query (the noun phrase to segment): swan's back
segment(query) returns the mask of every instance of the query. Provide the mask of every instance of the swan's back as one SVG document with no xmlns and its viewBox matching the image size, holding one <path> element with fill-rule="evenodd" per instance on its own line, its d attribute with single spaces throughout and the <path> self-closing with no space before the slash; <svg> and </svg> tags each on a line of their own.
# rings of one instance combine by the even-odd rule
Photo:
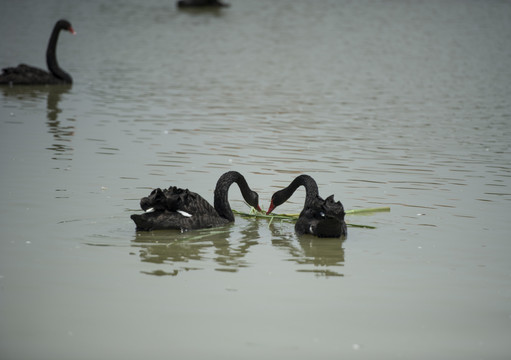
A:
<svg viewBox="0 0 511 360">
<path fill-rule="evenodd" d="M 140 205 L 143 210 L 147 210 L 153 208 L 156 210 L 166 210 L 175 212 L 179 210 L 192 214 L 209 214 L 216 213 L 216 210 L 203 198 L 198 194 L 187 189 L 183 189 L 172 186 L 167 189 L 162 190 L 158 188 L 152 191 L 150 195 L 141 199 Z"/>
<path fill-rule="evenodd" d="M 42 69 L 24 64 L 21 64 L 16 67 L 10 67 L 2 69 L 2 74 L 0 74 L 0 84 L 34 85 L 55 84 L 65 84 L 66 82 L 54 76 L 48 72 Z"/>
</svg>

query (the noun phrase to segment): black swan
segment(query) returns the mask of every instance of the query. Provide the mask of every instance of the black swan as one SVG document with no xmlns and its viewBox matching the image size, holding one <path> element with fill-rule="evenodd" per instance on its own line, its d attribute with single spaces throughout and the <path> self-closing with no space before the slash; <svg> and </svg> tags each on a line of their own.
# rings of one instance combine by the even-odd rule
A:
<svg viewBox="0 0 511 360">
<path fill-rule="evenodd" d="M 176 3 L 178 7 L 227 7 L 230 5 L 217 0 L 180 0 Z"/>
<path fill-rule="evenodd" d="M 346 224 L 344 220 L 345 213 L 341 201 L 334 202 L 334 195 L 329 196 L 324 200 L 319 196 L 317 184 L 313 178 L 307 175 L 300 175 L 293 180 L 290 185 L 283 189 L 276 192 L 272 195 L 270 206 L 267 212 L 268 215 L 278 206 L 282 204 L 289 199 L 299 186 L 304 186 L 306 191 L 306 195 L 304 207 L 300 214 L 295 226 L 295 231 L 299 234 L 309 234 L 320 237 L 345 237 L 347 234 Z"/>
<path fill-rule="evenodd" d="M 68 31 L 72 34 L 76 34 L 70 23 L 66 20 L 59 20 L 56 23 L 51 34 L 48 45 L 46 55 L 46 61 L 50 73 L 41 69 L 23 64 L 13 67 L 4 68 L 2 73 L 0 76 L 0 84 L 36 85 L 53 84 L 72 84 L 72 77 L 66 72 L 60 68 L 56 58 L 56 46 L 60 31 L 64 30 Z"/>
<path fill-rule="evenodd" d="M 174 187 L 162 190 L 158 188 L 152 191 L 150 195 L 141 199 L 140 204 L 145 213 L 131 215 L 131 219 L 135 222 L 137 231 L 146 231 L 162 229 L 175 229 L 183 231 L 221 226 L 234 221 L 234 216 L 228 201 L 228 190 L 232 183 L 237 183 L 246 202 L 261 212 L 258 194 L 250 189 L 244 177 L 236 171 L 230 171 L 225 173 L 218 179 L 214 193 L 214 207 L 198 194 L 185 189 Z"/>
</svg>

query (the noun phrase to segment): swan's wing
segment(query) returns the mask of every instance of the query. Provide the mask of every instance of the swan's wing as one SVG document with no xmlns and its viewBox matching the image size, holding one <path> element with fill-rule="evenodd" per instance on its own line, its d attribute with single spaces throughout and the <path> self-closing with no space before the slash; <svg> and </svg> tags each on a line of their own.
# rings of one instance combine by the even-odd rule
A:
<svg viewBox="0 0 511 360">
<path fill-rule="evenodd" d="M 330 216 L 320 215 L 320 212 L 308 212 L 303 215 L 305 216 L 300 216 L 295 225 L 295 231 L 299 234 L 309 234 L 320 237 L 329 237 L 334 238 L 347 235 L 345 220 Z"/>
<path fill-rule="evenodd" d="M 334 199 L 334 195 L 330 195 L 330 196 L 326 198 L 322 206 L 322 208 L 326 216 L 335 218 L 344 219 L 345 212 L 342 203 L 339 201 L 336 202 Z"/>
<path fill-rule="evenodd" d="M 152 191 L 149 196 L 145 197 L 143 197 L 140 201 L 140 205 L 141 209 L 145 211 L 149 209 L 160 210 L 165 210 L 166 206 L 166 198 L 164 192 L 159 188 L 153 190 Z"/>
<path fill-rule="evenodd" d="M 55 83 L 55 78 L 51 74 L 46 71 L 42 69 L 23 64 L 21 64 L 16 67 L 11 67 L 3 68 L 0 77 L 0 83 L 3 84 L 11 83 L 16 84 L 36 84 Z"/>
<path fill-rule="evenodd" d="M 216 215 L 216 210 L 202 197 L 198 194 L 187 189 L 182 189 L 174 187 L 173 188 L 169 188 L 165 195 L 167 199 L 166 209 L 172 211 L 176 211 L 180 210 L 192 215 L 205 214 L 211 214 Z"/>
<path fill-rule="evenodd" d="M 4 75 L 16 75 L 37 76 L 46 76 L 50 74 L 46 71 L 42 69 L 24 64 L 20 64 L 16 67 L 11 67 L 3 68 L 2 70 Z"/>
<path fill-rule="evenodd" d="M 346 225 L 344 221 L 344 209 L 341 202 L 335 202 L 333 194 L 324 200 L 318 196 L 305 207 L 295 225 L 295 231 L 299 234 L 309 234 L 321 237 L 338 237 L 346 235 Z"/>
<path fill-rule="evenodd" d="M 216 212 L 212 206 L 204 199 L 196 193 L 192 192 L 187 189 L 183 189 L 175 187 L 170 187 L 167 189 L 162 190 L 159 188 L 154 189 L 147 197 L 143 197 L 140 202 L 140 205 L 143 210 L 152 209 L 156 211 L 163 211 L 165 210 L 175 212 L 180 210 L 190 214 L 216 214 Z"/>
</svg>

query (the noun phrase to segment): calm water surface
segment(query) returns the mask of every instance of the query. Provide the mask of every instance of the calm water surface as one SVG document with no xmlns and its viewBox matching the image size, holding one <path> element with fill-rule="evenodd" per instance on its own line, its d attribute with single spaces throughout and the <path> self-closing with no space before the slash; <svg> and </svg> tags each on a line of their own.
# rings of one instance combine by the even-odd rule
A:
<svg viewBox="0 0 511 360">
<path fill-rule="evenodd" d="M 0 67 L 23 63 L 44 67 L 44 52 L 52 25 L 58 18 L 70 19 L 78 35 L 61 34 L 58 49 L 59 63 L 75 78 L 72 87 L 0 87 L 0 215 L 0 359 L 175 359 L 340 359 L 507 359 L 511 354 L 511 249 L 509 213 L 511 202 L 511 3 L 507 1 L 380 1 L 232 0 L 232 7 L 218 11 L 177 11 L 172 1 L 63 1 L 5 0 L 0 15 Z M 266 208 L 272 193 L 303 172 L 316 178 L 323 196 L 334 194 L 349 209 L 390 205 L 391 212 L 347 217 L 348 222 L 376 226 L 372 229 L 350 227 L 345 241 L 295 236 L 292 224 L 236 217 L 236 223 L 219 229 L 181 233 L 167 231 L 136 233 L 129 216 L 138 211 L 138 201 L 154 187 L 186 186 L 211 201 L 217 178 L 228 169 L 243 172 Z M 299 212 L 305 199 L 302 189 L 280 211 Z M 233 209 L 248 211 L 237 188 L 229 192 Z"/>
</svg>

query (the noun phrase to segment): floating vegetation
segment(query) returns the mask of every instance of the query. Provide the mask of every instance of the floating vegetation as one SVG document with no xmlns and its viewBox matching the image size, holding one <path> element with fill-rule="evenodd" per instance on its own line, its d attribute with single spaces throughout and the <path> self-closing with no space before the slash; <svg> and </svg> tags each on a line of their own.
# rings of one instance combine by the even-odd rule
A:
<svg viewBox="0 0 511 360">
<path fill-rule="evenodd" d="M 263 211 L 259 211 L 252 207 L 251 207 L 249 212 L 244 212 L 233 210 L 234 213 L 243 217 L 260 218 L 271 220 L 269 224 L 276 220 L 285 221 L 295 221 L 299 218 L 299 214 L 275 214 L 273 213 L 268 215 Z M 390 207 L 377 207 L 373 208 L 354 209 L 345 211 L 346 215 L 365 215 L 370 214 L 376 212 L 390 212 Z M 345 223 L 348 225 L 346 226 L 364 228 L 375 229 L 376 227 L 368 225 L 355 224 L 351 223 Z"/>
</svg>

